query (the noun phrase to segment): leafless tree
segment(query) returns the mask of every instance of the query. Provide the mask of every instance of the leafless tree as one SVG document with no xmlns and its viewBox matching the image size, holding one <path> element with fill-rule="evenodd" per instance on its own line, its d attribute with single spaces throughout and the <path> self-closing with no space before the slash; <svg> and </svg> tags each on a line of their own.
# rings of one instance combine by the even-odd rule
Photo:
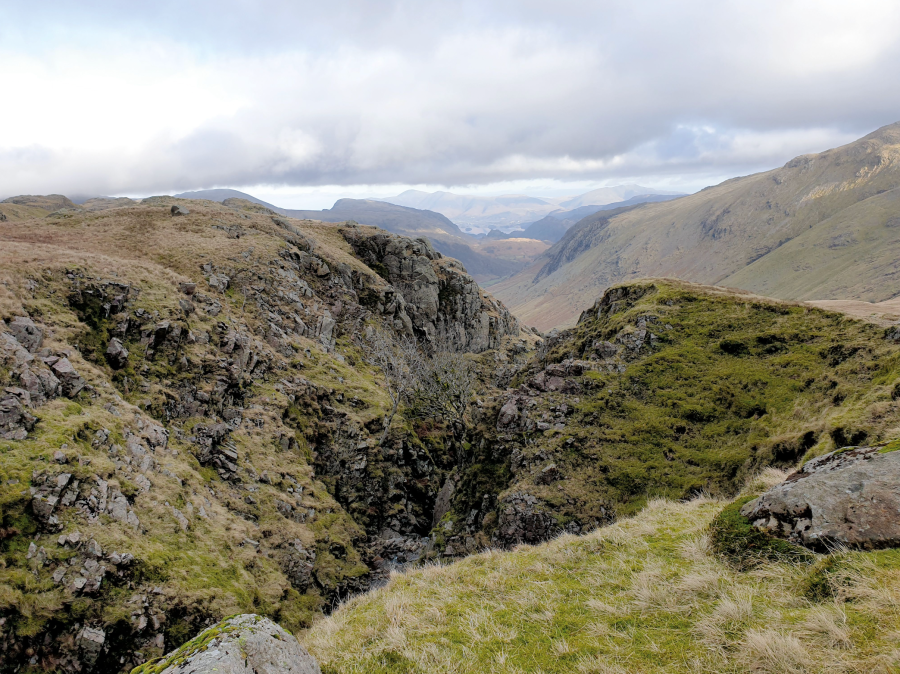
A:
<svg viewBox="0 0 900 674">
<path fill-rule="evenodd" d="M 420 354 L 413 367 L 415 384 L 411 397 L 412 409 L 419 416 L 447 421 L 458 435 L 464 436 L 467 427 L 466 416 L 477 382 L 476 372 L 472 363 L 464 354 L 453 351 L 439 344 L 430 357 Z"/>
<path fill-rule="evenodd" d="M 391 332 L 379 327 L 370 329 L 362 344 L 366 360 L 381 372 L 385 389 L 391 401 L 391 409 L 384 423 L 384 429 L 378 444 L 382 445 L 387 437 L 391 424 L 402 402 L 409 397 L 415 387 L 415 365 L 421 357 L 413 338 Z"/>
</svg>

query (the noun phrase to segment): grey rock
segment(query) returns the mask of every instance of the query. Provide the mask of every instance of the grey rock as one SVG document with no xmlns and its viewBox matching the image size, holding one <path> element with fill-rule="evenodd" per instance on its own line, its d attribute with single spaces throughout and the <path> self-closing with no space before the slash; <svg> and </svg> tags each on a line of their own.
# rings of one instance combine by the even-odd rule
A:
<svg viewBox="0 0 900 674">
<path fill-rule="evenodd" d="M 4 333 L 0 333 L 0 352 L 7 358 L 11 359 L 15 367 L 19 368 L 34 361 L 34 356 L 29 353 L 11 334 Z"/>
<path fill-rule="evenodd" d="M 116 338 L 112 338 L 109 343 L 105 353 L 106 361 L 115 369 L 122 369 L 127 363 L 129 353 L 120 340 Z"/>
<path fill-rule="evenodd" d="M 186 215 L 191 213 L 187 208 L 177 205 L 173 205 L 170 210 L 171 216 L 181 216 Z"/>
<path fill-rule="evenodd" d="M 0 393 L 0 438 L 14 440 L 24 440 L 27 436 L 28 431 L 33 429 L 37 419 L 28 413 L 20 397 L 9 393 Z"/>
<path fill-rule="evenodd" d="M 340 231 L 358 256 L 372 268 L 380 270 L 388 286 L 370 285 L 372 302 L 378 312 L 390 320 L 398 331 L 413 333 L 427 341 L 438 341 L 446 343 L 455 350 L 479 353 L 499 346 L 502 336 L 519 333 L 518 322 L 506 308 L 481 290 L 476 282 L 455 261 L 442 259 L 425 239 L 413 239 L 384 232 L 367 233 L 355 228 L 345 228 Z"/>
<path fill-rule="evenodd" d="M 60 381 L 63 394 L 70 398 L 75 396 L 85 387 L 85 381 L 76 371 L 67 358 L 60 358 L 51 367 L 55 375 Z"/>
<path fill-rule="evenodd" d="M 884 446 L 846 448 L 812 460 L 785 481 L 744 506 L 741 511 L 756 527 L 817 550 L 825 550 L 838 544 L 856 548 L 869 549 L 900 546 L 900 451 L 882 452 Z"/>
<path fill-rule="evenodd" d="M 43 342 L 43 331 L 28 317 L 19 316 L 12 319 L 9 325 L 9 330 L 19 343 L 28 351 L 33 353 L 40 348 Z"/>
<path fill-rule="evenodd" d="M 519 418 L 519 411 L 516 399 L 513 398 L 507 401 L 502 407 L 498 416 L 497 426 L 500 430 L 511 427 L 517 423 Z"/>
<path fill-rule="evenodd" d="M 297 639 L 269 619 L 257 615 L 243 614 L 227 619 L 203 633 L 212 632 L 216 635 L 207 641 L 202 638 L 194 640 L 163 658 L 156 666 L 161 667 L 160 674 L 321 674 L 318 663 L 299 643 Z M 202 646 L 191 645 L 200 642 Z"/>
<path fill-rule="evenodd" d="M 555 520 L 551 514 L 545 510 L 542 502 L 532 495 L 520 492 L 515 492 L 504 498 L 500 504 L 498 526 L 492 538 L 494 544 L 505 547 L 523 543 L 533 544 L 542 542 L 553 536 L 556 532 L 557 528 Z"/>
<path fill-rule="evenodd" d="M 105 642 L 105 632 L 101 629 L 85 626 L 78 635 L 77 639 L 77 643 L 81 651 L 84 662 L 90 666 L 94 664 L 103 650 Z"/>
</svg>

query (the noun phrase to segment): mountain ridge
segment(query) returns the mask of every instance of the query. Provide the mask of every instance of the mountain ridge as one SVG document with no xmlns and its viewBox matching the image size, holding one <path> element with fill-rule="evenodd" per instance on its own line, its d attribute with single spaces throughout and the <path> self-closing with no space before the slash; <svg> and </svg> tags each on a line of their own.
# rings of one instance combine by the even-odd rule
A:
<svg viewBox="0 0 900 674">
<path fill-rule="evenodd" d="M 736 287 L 785 299 L 882 301 L 900 293 L 900 271 L 894 262 L 900 255 L 900 217 L 900 124 L 891 124 L 842 147 L 794 158 L 778 169 L 733 179 L 673 201 L 643 205 L 615 215 L 598 213 L 584 219 L 532 265 L 492 288 L 524 321 L 545 329 L 574 323 L 581 305 L 590 297 L 617 282 L 648 276 L 674 277 L 692 281 Z"/>
</svg>

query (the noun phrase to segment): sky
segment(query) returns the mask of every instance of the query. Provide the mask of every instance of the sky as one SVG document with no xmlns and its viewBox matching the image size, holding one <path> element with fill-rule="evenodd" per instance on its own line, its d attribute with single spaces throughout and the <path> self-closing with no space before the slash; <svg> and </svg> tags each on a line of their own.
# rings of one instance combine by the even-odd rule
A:
<svg viewBox="0 0 900 674">
<path fill-rule="evenodd" d="M 835 147 L 900 119 L 900 4 L 895 1 L 763 0 L 752 1 L 454 0 L 427 1 L 165 0 L 138 3 L 119 0 L 3 0 L 0 15 L 0 195 L 60 193 L 72 196 L 165 194 L 215 187 L 233 187 L 290 208 L 327 208 L 339 197 L 386 197 L 409 188 L 479 194 L 523 193 L 550 196 L 581 193 L 600 186 L 634 182 L 661 189 L 693 191 L 728 178 L 779 166 L 796 155 Z"/>
</svg>

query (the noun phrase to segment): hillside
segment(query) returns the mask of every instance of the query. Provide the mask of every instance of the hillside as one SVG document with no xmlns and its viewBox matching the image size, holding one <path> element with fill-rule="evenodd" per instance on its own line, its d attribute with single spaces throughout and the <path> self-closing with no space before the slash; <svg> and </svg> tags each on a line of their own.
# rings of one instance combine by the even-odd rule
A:
<svg viewBox="0 0 900 674">
<path fill-rule="evenodd" d="M 292 220 L 244 200 L 216 202 L 159 197 L 100 210 L 71 209 L 0 224 L 0 624 L 0 672 L 11 672 L 35 659 L 47 672 L 118 672 L 178 647 L 203 628 L 239 611 L 266 615 L 293 632 L 308 627 L 348 596 L 385 582 L 393 572 L 429 560 L 460 559 L 489 547 L 506 548 L 593 529 L 635 513 L 655 498 L 732 497 L 748 477 L 766 466 L 784 466 L 843 445 L 896 437 L 900 354 L 895 331 L 822 310 L 673 281 L 649 281 L 613 288 L 585 313 L 577 327 L 539 342 L 459 266 L 423 242 L 357 224 Z M 391 403 L 381 372 L 371 365 L 365 335 L 377 328 L 465 352 L 479 383 L 461 418 L 425 417 L 404 402 L 380 443 Z"/>
<path fill-rule="evenodd" d="M 883 128 L 851 144 L 819 154 L 799 157 L 772 171 L 735 179 L 670 202 L 645 205 L 613 216 L 600 212 L 583 220 L 541 258 L 521 272 L 492 289 L 524 322 L 544 329 L 573 323 L 584 304 L 605 288 L 620 281 L 651 276 L 664 276 L 745 289 L 774 297 L 805 300 L 888 300 L 899 293 L 897 261 L 900 250 L 897 221 L 900 178 L 900 123 Z"/>
<path fill-rule="evenodd" d="M 478 196 L 474 195 L 462 195 L 441 191 L 431 193 L 418 190 L 408 190 L 399 195 L 378 200 L 398 205 L 433 211 L 444 215 L 474 234 L 486 233 L 493 229 L 509 231 L 517 225 L 521 227 L 538 220 L 555 211 L 576 209 L 583 206 L 602 205 L 628 200 L 636 196 L 650 194 L 671 194 L 660 190 L 630 184 L 611 187 L 600 188 L 581 195 L 558 198 L 536 197 L 525 195 Z"/>
<path fill-rule="evenodd" d="M 339 199 L 331 209 L 319 211 L 281 210 L 283 214 L 296 218 L 335 222 L 354 220 L 360 223 L 377 226 L 392 232 L 412 237 L 426 236 L 440 252 L 461 261 L 478 282 L 494 280 L 511 275 L 533 260 L 533 255 L 522 261 L 480 251 L 477 241 L 465 234 L 445 216 L 431 211 L 405 207 L 373 200 Z"/>
<path fill-rule="evenodd" d="M 469 464 L 454 477 L 455 502 L 436 531 L 438 548 L 451 557 L 487 546 L 535 543 L 561 531 L 576 533 L 632 513 L 652 498 L 686 499 L 702 493 L 720 497 L 733 495 L 750 475 L 766 466 L 791 467 L 805 455 L 817 455 L 838 447 L 900 436 L 896 413 L 900 408 L 894 386 L 900 377 L 900 347 L 882 327 L 818 309 L 676 281 L 645 281 L 612 288 L 582 315 L 576 327 L 547 338 L 534 358 L 514 374 L 508 389 L 484 403 L 477 432 L 491 440 L 474 450 Z"/>
<path fill-rule="evenodd" d="M 565 535 L 537 547 L 522 546 L 511 552 L 486 551 L 447 566 L 431 566 L 394 576 L 385 588 L 350 600 L 301 639 L 321 663 L 324 674 L 406 674 L 435 672 L 514 674 L 519 672 L 644 674 L 660 672 L 690 674 L 893 671 L 900 665 L 896 645 L 896 626 L 900 620 L 900 557 L 897 550 L 824 556 L 814 565 L 768 561 L 748 573 L 736 570 L 711 549 L 707 527 L 726 503 L 704 498 L 684 503 L 656 500 L 635 516 L 583 536 Z M 770 482 L 784 476 L 766 474 Z"/>
<path fill-rule="evenodd" d="M 651 203 L 672 200 L 684 195 L 643 194 L 625 200 L 602 205 L 592 205 L 582 206 L 569 210 L 560 209 L 529 225 L 520 232 L 511 232 L 507 237 L 517 236 L 546 241 L 554 243 L 560 240 L 571 227 L 587 217 L 600 211 L 606 211 L 646 203 Z"/>
<path fill-rule="evenodd" d="M 364 360 L 360 339 L 377 325 L 427 342 L 442 339 L 463 352 L 497 354 L 519 331 L 513 318 L 452 261 L 423 243 L 368 227 L 289 220 L 243 200 L 237 206 L 159 197 L 99 211 L 72 209 L 0 224 L 0 479 L 0 672 L 31 670 L 62 672 L 123 672 L 184 642 L 200 629 L 236 612 L 264 613 L 294 631 L 309 624 L 338 599 L 380 581 L 392 566 L 423 555 L 436 498 L 457 458 L 453 436 L 438 426 L 419 436 L 410 419 L 398 414 L 380 446 L 389 400 L 378 372 Z M 190 213 L 173 216 L 172 205 Z"/>
</svg>

